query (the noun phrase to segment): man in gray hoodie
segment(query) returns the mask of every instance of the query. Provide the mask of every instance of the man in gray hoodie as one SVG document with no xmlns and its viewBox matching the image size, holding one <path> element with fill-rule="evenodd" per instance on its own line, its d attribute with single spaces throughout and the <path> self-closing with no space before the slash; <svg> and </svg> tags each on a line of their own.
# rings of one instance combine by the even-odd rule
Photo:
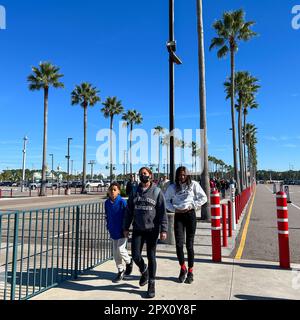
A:
<svg viewBox="0 0 300 320">
<path fill-rule="evenodd" d="M 166 240 L 167 236 L 168 224 L 165 199 L 162 191 L 152 183 L 152 171 L 148 168 L 145 167 L 140 169 L 139 174 L 141 182 L 136 192 L 132 192 L 129 197 L 127 205 L 127 210 L 124 219 L 124 237 L 128 237 L 130 225 L 133 224 L 132 245 L 132 256 L 135 263 L 138 266 L 141 273 L 141 277 L 139 283 L 141 287 L 148 283 L 148 289 L 147 296 L 151 298 L 155 297 L 155 280 L 157 264 L 156 261 L 156 248 L 159 235 L 161 240 Z M 147 246 L 148 267 L 145 263 L 141 253 L 145 242 Z"/>
</svg>

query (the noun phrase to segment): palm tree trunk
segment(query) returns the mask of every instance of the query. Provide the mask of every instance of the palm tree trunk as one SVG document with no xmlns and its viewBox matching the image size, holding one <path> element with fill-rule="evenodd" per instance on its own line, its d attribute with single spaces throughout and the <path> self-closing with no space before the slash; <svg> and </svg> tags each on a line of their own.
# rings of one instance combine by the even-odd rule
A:
<svg viewBox="0 0 300 320">
<path fill-rule="evenodd" d="M 86 187 L 86 157 L 87 139 L 87 105 L 86 105 L 83 107 L 84 111 L 84 140 L 83 157 L 83 168 L 82 185 L 82 189 L 81 193 L 84 194 L 88 193 L 87 192 Z"/>
<path fill-rule="evenodd" d="M 206 89 L 205 66 L 204 36 L 203 19 L 203 9 L 202 0 L 197 0 L 197 19 L 198 41 L 198 50 L 199 72 L 200 81 L 199 82 L 200 106 L 200 128 L 202 135 L 201 148 L 203 153 L 202 156 L 201 163 L 203 170 L 201 174 L 201 185 L 203 189 L 207 196 L 208 200 L 206 204 L 202 207 L 201 212 L 201 219 L 206 220 L 210 220 L 211 216 L 210 211 L 210 194 L 209 171 L 208 158 L 207 135 L 207 125 L 206 102 Z"/>
<path fill-rule="evenodd" d="M 158 154 L 158 178 L 159 180 L 160 172 L 160 166 L 161 150 L 161 137 L 159 133 L 159 139 Z"/>
<path fill-rule="evenodd" d="M 168 144 L 166 145 L 167 149 L 167 176 L 169 180 L 169 172 L 170 174 L 169 169 L 170 158 L 169 154 L 170 148 L 169 150 L 169 145 Z"/>
<path fill-rule="evenodd" d="M 132 137 L 133 125 L 131 122 L 130 127 L 130 172 L 131 176 L 133 174 L 132 165 Z"/>
<path fill-rule="evenodd" d="M 250 174 L 250 183 L 252 183 L 252 179 L 253 175 L 251 161 L 251 154 L 250 145 L 248 145 L 248 163 Z"/>
<path fill-rule="evenodd" d="M 244 114 L 244 124 L 243 129 L 244 127 L 243 131 L 244 141 L 243 147 L 244 155 L 244 168 L 245 176 L 246 188 L 248 188 L 248 172 L 247 167 L 246 150 L 247 141 L 246 136 L 246 114 Z"/>
<path fill-rule="evenodd" d="M 234 100 L 235 92 L 235 61 L 234 48 L 231 48 L 231 79 L 232 83 L 231 88 L 231 108 L 232 128 L 233 149 L 234 169 L 234 177 L 236 181 L 237 185 L 237 192 L 238 194 L 241 189 L 240 188 L 240 183 L 238 173 L 237 151 L 236 140 L 235 118 L 235 98 Z"/>
<path fill-rule="evenodd" d="M 240 103 L 238 113 L 238 133 L 239 149 L 239 153 L 240 171 L 240 191 L 242 192 L 244 189 L 244 172 L 243 157 L 242 138 L 242 118 L 241 114 L 242 106 Z"/>
<path fill-rule="evenodd" d="M 45 88 L 44 91 L 44 125 L 43 144 L 43 153 L 42 172 L 42 179 L 40 192 L 40 196 L 46 196 L 46 181 L 47 161 L 47 134 L 48 130 L 47 126 L 48 118 L 48 102 L 49 88 Z"/>
<path fill-rule="evenodd" d="M 193 176 L 194 168 L 194 157 L 192 154 L 192 174 Z"/>
<path fill-rule="evenodd" d="M 113 167 L 113 162 L 112 164 L 113 159 L 112 150 L 112 138 L 113 122 L 113 116 L 111 116 L 110 127 L 110 183 L 112 183 Z"/>
</svg>

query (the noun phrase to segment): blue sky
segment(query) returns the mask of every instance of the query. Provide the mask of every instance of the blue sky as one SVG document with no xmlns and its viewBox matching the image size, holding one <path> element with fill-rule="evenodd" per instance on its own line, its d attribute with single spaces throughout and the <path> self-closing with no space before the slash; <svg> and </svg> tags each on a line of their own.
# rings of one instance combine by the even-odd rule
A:
<svg viewBox="0 0 300 320">
<path fill-rule="evenodd" d="M 41 61 L 49 61 L 61 67 L 65 89 L 50 90 L 49 105 L 49 119 L 48 154 L 53 153 L 55 164 L 66 168 L 67 137 L 72 137 L 71 156 L 74 161 L 74 170 L 82 170 L 83 112 L 79 106 L 70 106 L 70 94 L 76 84 L 87 80 L 99 88 L 102 101 L 108 96 L 118 96 L 126 109 L 136 109 L 143 114 L 144 121 L 141 128 L 149 130 L 157 125 L 168 127 L 168 55 L 165 45 L 168 38 L 168 0 L 142 1 L 138 0 L 124 1 L 118 0 L 102 1 L 88 0 L 84 1 L 50 0 L 9 1 L 0 2 L 6 8 L 7 20 L 7 30 L 0 30 L 0 111 L 0 169 L 21 167 L 23 135 L 30 137 L 27 152 L 27 168 L 42 168 L 43 92 L 29 92 L 26 80 L 31 71 L 31 66 L 36 66 Z M 207 98 L 209 154 L 222 159 L 228 164 L 232 163 L 230 103 L 224 99 L 223 83 L 230 71 L 230 59 L 217 60 L 216 51 L 209 52 L 208 48 L 214 33 L 212 26 L 214 20 L 220 18 L 224 11 L 242 8 L 247 12 L 246 19 L 256 21 L 255 30 L 260 36 L 247 43 L 242 43 L 236 58 L 236 70 L 247 70 L 260 79 L 261 89 L 258 97 L 259 109 L 250 112 L 249 121 L 255 123 L 259 129 L 258 159 L 260 169 L 288 170 L 290 166 L 299 170 L 300 143 L 299 116 L 300 85 L 299 72 L 300 31 L 292 28 L 292 8 L 298 2 L 286 0 L 265 0 L 259 1 L 247 0 L 204 0 L 204 13 L 206 56 Z M 199 128 L 198 63 L 195 1 L 175 0 L 175 37 L 177 41 L 177 52 L 185 64 L 176 68 L 176 128 Z M 94 160 L 99 143 L 95 140 L 98 130 L 109 127 L 109 121 L 100 114 L 101 104 L 88 111 L 88 160 Z M 95 172 L 106 172 L 99 164 L 95 166 Z"/>
</svg>

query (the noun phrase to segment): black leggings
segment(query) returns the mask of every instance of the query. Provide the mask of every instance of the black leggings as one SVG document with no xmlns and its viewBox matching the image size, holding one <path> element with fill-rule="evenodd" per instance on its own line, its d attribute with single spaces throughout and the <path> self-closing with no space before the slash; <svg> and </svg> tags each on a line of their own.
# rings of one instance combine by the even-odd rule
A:
<svg viewBox="0 0 300 320">
<path fill-rule="evenodd" d="M 184 253 L 183 249 L 184 243 L 184 231 L 186 234 L 186 245 L 188 257 L 188 267 L 193 269 L 194 263 L 194 240 L 196 229 L 196 214 L 194 210 L 184 213 L 175 213 L 175 219 L 174 224 L 176 244 L 176 251 L 179 262 L 181 266 L 185 263 Z"/>
<path fill-rule="evenodd" d="M 142 256 L 142 251 L 144 243 L 146 242 L 148 263 L 149 277 L 150 280 L 155 280 L 157 266 L 156 261 L 156 249 L 159 233 L 160 232 L 156 230 L 146 231 L 135 231 L 134 229 L 132 237 L 132 257 L 136 265 L 138 266 L 141 273 L 145 270 L 145 264 L 144 260 Z"/>
</svg>

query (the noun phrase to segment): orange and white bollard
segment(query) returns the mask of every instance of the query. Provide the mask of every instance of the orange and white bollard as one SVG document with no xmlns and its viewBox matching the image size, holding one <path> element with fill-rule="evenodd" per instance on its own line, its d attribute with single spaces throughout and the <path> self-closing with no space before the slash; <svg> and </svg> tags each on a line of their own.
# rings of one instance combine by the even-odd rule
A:
<svg viewBox="0 0 300 320">
<path fill-rule="evenodd" d="M 221 257 L 221 217 L 220 210 L 221 212 L 220 203 L 220 196 L 218 192 L 219 191 L 212 191 L 211 194 L 211 220 L 212 248 L 212 260 L 215 262 L 221 262 L 222 258 Z"/>
<path fill-rule="evenodd" d="M 289 239 L 289 234 L 288 219 L 287 196 L 285 193 L 280 191 L 276 194 L 277 210 L 277 219 L 278 231 L 279 249 L 279 253 L 280 267 L 282 268 L 289 269 L 290 267 L 290 262 Z"/>
<path fill-rule="evenodd" d="M 233 222 L 232 211 L 232 202 L 230 201 L 228 201 L 228 227 L 229 231 L 228 236 L 231 237 L 232 237 L 232 231 L 233 227 L 232 220 Z"/>
<path fill-rule="evenodd" d="M 223 239 L 223 247 L 227 247 L 228 246 L 227 233 L 227 206 L 224 204 L 222 204 L 222 223 L 223 235 L 222 233 Z"/>
</svg>

